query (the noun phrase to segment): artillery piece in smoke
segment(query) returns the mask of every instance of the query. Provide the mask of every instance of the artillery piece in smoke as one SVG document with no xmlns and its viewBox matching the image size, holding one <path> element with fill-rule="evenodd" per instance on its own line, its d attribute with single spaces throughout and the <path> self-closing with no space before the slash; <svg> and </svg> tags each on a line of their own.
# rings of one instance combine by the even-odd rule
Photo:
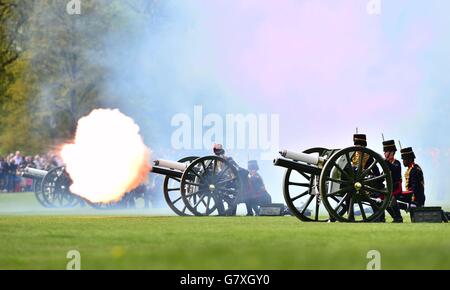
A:
<svg viewBox="0 0 450 290">
<path fill-rule="evenodd" d="M 29 167 L 23 169 L 20 173 L 22 177 L 34 179 L 34 193 L 37 200 L 41 205 L 47 208 L 73 208 L 79 206 L 84 206 L 88 204 L 92 207 L 98 209 L 108 209 L 117 208 L 125 204 L 125 202 L 97 203 L 93 203 L 80 197 L 80 196 L 73 194 L 70 190 L 70 185 L 72 184 L 72 180 L 66 170 L 65 166 L 58 166 L 60 167 L 55 167 L 49 170 L 42 170 Z M 123 200 L 128 202 L 130 195 L 126 195 Z"/>
<path fill-rule="evenodd" d="M 70 176 L 67 173 L 64 166 L 56 167 L 49 170 L 41 170 L 28 167 L 22 170 L 21 175 L 24 177 L 34 179 L 34 194 L 39 203 L 45 207 L 52 208 L 61 208 L 74 207 L 78 205 L 83 204 L 83 200 L 79 197 L 71 193 L 69 188 L 71 184 Z"/>
<path fill-rule="evenodd" d="M 164 197 L 169 207 L 177 214 L 181 216 L 192 215 L 200 216 L 205 215 L 234 215 L 244 181 L 243 176 L 249 173 L 242 174 L 236 164 L 217 156 L 207 156 L 202 158 L 194 157 L 186 157 L 177 162 L 165 160 L 157 160 L 150 173 L 165 175 L 163 186 Z M 71 179 L 64 166 L 54 168 L 48 171 L 31 168 L 26 168 L 22 171 L 21 176 L 34 179 L 34 192 L 39 203 L 45 207 L 54 208 L 65 208 L 88 204 L 97 209 L 108 209 L 120 207 L 128 203 L 130 198 L 134 198 L 134 194 L 125 194 L 122 201 L 110 203 L 92 203 L 70 192 Z"/>
<path fill-rule="evenodd" d="M 391 175 L 389 168 L 382 157 L 377 153 L 367 148 L 360 146 L 355 146 L 340 150 L 336 149 L 312 148 L 300 153 L 285 150 L 280 152 L 281 157 L 274 160 L 274 165 L 286 168 L 283 185 L 284 198 L 289 208 L 296 217 L 303 221 L 322 221 L 337 220 L 343 222 L 372 222 L 381 217 L 391 201 L 393 187 Z M 309 211 L 313 212 L 311 216 L 305 215 Z"/>
<path fill-rule="evenodd" d="M 176 213 L 181 216 L 190 215 L 200 216 L 217 215 L 234 215 L 239 202 L 245 180 L 243 180 L 248 173 L 243 172 L 236 164 L 224 158 L 217 156 L 206 156 L 201 158 L 195 157 L 187 157 L 175 162 L 167 160 L 156 160 L 152 170 L 153 173 L 160 174 L 165 176 L 164 185 L 164 196 L 170 208 Z"/>
<path fill-rule="evenodd" d="M 48 208 L 73 208 L 79 206 L 84 206 L 87 204 L 96 209 L 105 209 L 126 208 L 128 204 L 135 203 L 136 196 L 133 191 L 125 194 L 121 200 L 107 203 L 94 203 L 79 196 L 74 194 L 70 191 L 70 187 L 72 181 L 64 165 L 47 170 L 42 170 L 28 167 L 23 169 L 20 173 L 22 177 L 34 179 L 34 193 L 36 198 L 41 205 Z"/>
</svg>

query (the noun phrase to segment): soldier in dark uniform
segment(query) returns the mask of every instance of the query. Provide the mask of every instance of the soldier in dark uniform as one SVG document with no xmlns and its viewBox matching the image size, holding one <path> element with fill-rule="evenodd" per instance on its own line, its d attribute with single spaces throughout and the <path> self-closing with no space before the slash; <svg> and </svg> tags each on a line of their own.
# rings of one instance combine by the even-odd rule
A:
<svg viewBox="0 0 450 290">
<path fill-rule="evenodd" d="M 248 212 L 250 206 L 250 212 L 254 211 L 256 215 L 259 215 L 259 206 L 267 205 L 273 203 L 270 195 L 267 191 L 261 176 L 260 176 L 258 172 L 259 168 L 258 164 L 256 160 L 251 160 L 248 162 L 249 180 L 249 191 L 248 198 L 246 203 Z"/>
<path fill-rule="evenodd" d="M 403 195 L 405 202 L 412 201 L 415 205 L 420 207 L 424 206 L 425 202 L 424 183 L 424 179 L 423 172 L 420 166 L 414 162 L 416 157 L 411 147 L 401 149 L 401 155 L 403 160 L 403 164 L 407 169 L 405 173 L 405 183 L 406 191 L 410 193 L 410 195 Z"/>
<path fill-rule="evenodd" d="M 365 134 L 354 134 L 353 138 L 355 147 L 356 146 L 367 147 L 367 139 Z M 361 151 L 357 151 L 353 154 L 351 162 L 354 170 L 358 170 L 358 168 L 360 160 L 362 154 Z M 362 168 L 363 170 L 368 168 L 374 161 L 373 157 L 369 156 L 368 154 L 364 154 L 364 158 L 362 161 Z M 379 170 L 376 166 L 372 168 L 370 173 L 375 176 L 381 175 L 380 174 Z"/>
<path fill-rule="evenodd" d="M 401 215 L 399 206 L 397 202 L 397 198 L 401 197 L 402 191 L 402 184 L 401 163 L 395 159 L 395 154 L 397 150 L 394 140 L 383 141 L 383 149 L 386 163 L 390 170 L 393 182 L 393 196 L 392 201 L 390 205 L 387 209 L 388 213 L 390 214 L 393 219 L 393 222 L 398 223 L 402 223 L 403 219 Z"/>
<path fill-rule="evenodd" d="M 361 157 L 363 156 L 363 160 L 361 161 L 362 167 L 361 165 L 362 170 L 369 168 L 371 164 L 376 161 L 372 157 L 367 154 L 362 154 L 362 151 L 356 151 L 351 158 L 352 158 L 351 162 L 353 170 L 355 171 L 359 170 L 359 165 Z M 367 138 L 365 134 L 354 134 L 353 139 L 355 146 L 367 147 Z M 378 167 L 374 166 L 368 174 L 374 176 L 379 176 L 380 174 Z M 384 212 L 377 221 L 380 222 L 385 222 Z M 376 183 L 377 184 L 373 184 L 373 188 L 382 188 L 384 185 Z M 371 197 L 383 198 L 380 196 L 376 193 L 371 193 Z M 372 206 L 373 211 L 375 212 L 376 208 Z"/>
<path fill-rule="evenodd" d="M 354 146 L 368 147 L 367 146 L 367 138 L 365 134 L 354 134 L 353 137 Z M 358 165 L 361 153 L 360 151 L 356 151 L 352 157 L 352 165 L 353 167 L 357 167 Z M 364 158 L 362 165 L 363 168 L 365 168 L 367 164 L 367 162 L 370 156 L 369 155 L 365 155 Z"/>
<path fill-rule="evenodd" d="M 249 173 L 247 169 L 242 168 L 235 162 L 233 158 L 225 155 L 225 151 L 222 144 L 214 144 L 213 149 L 214 154 L 228 161 L 237 171 L 240 179 L 243 183 L 243 191 L 245 192 L 239 194 L 237 198 L 236 202 L 234 206 L 230 206 L 228 210 L 222 214 L 229 215 L 236 215 L 237 207 L 237 203 L 246 203 L 248 190 L 247 190 L 249 186 L 248 181 L 248 177 Z M 220 206 L 219 211 L 224 211 L 223 206 L 217 205 Z M 250 215 L 251 211 L 246 214 Z M 250 208 L 247 206 L 247 210 Z"/>
<path fill-rule="evenodd" d="M 363 155 L 361 151 L 355 151 L 351 157 L 351 162 L 348 166 L 350 167 L 346 170 L 352 170 L 356 172 L 359 168 L 359 163 L 362 155 Z M 367 138 L 365 134 L 354 134 L 353 137 L 354 146 L 358 146 L 365 147 L 367 146 Z M 362 162 L 362 170 L 366 169 L 375 161 L 372 157 L 365 153 Z M 340 215 L 344 215 L 348 210 L 348 205 L 345 201 L 338 213 Z M 371 170 L 371 174 L 376 176 L 379 175 L 379 171 L 376 166 Z M 329 222 L 335 222 L 335 218 L 331 217 Z M 384 216 L 379 220 L 384 221 Z"/>
</svg>

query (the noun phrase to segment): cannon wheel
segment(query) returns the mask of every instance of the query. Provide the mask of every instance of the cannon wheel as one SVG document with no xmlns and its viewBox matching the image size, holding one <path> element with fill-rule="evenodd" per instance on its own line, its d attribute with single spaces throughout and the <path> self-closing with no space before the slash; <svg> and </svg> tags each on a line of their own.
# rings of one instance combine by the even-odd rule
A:
<svg viewBox="0 0 450 290">
<path fill-rule="evenodd" d="M 75 195 L 70 192 L 69 187 L 71 183 L 71 179 L 66 171 L 64 166 L 51 169 L 43 179 L 41 185 L 40 184 L 42 196 L 45 201 L 48 205 L 48 207 L 58 208 L 62 208 L 75 207 L 80 203 L 81 199 Z"/>
<path fill-rule="evenodd" d="M 35 180 L 34 181 L 34 193 L 37 200 L 41 205 L 47 208 L 51 207 L 51 206 L 48 202 L 42 190 L 41 191 L 42 179 L 37 179 Z"/>
<path fill-rule="evenodd" d="M 187 168 L 184 173 L 181 180 L 181 195 L 186 206 L 195 216 L 205 216 L 214 214 L 221 215 L 235 215 L 236 211 L 238 196 L 242 191 L 242 183 L 239 177 L 237 169 L 228 161 L 218 156 L 206 156 L 193 161 Z"/>
<path fill-rule="evenodd" d="M 163 183 L 164 197 L 168 205 L 177 215 L 182 216 L 192 216 L 193 214 L 187 207 L 183 202 L 181 191 L 181 179 L 174 177 L 166 176 Z M 189 157 L 184 157 L 177 162 L 189 164 L 200 157 L 191 156 Z"/>
<path fill-rule="evenodd" d="M 319 176 L 297 171 L 290 168 L 286 170 L 284 178 L 283 189 L 284 198 L 288 207 L 295 216 L 301 220 L 307 222 L 315 221 L 318 222 L 325 222 L 329 220 L 329 214 L 321 206 L 321 199 L 319 191 Z M 310 154 L 318 153 L 320 157 L 329 149 L 317 147 L 319 148 L 312 148 L 304 151 L 303 153 Z M 308 212 L 311 212 L 312 217 L 308 216 Z M 323 213 L 319 210 L 322 208 Z M 327 218 L 320 218 L 324 216 Z"/>
<path fill-rule="evenodd" d="M 336 152 L 326 163 L 322 171 L 320 178 L 320 192 L 324 206 L 332 217 L 341 222 L 369 222 L 376 221 L 384 212 L 390 202 L 392 195 L 392 180 L 389 168 L 382 157 L 375 152 L 367 148 L 357 146 L 347 148 Z M 357 151 L 363 158 L 356 159 L 352 165 L 352 158 Z M 346 165 L 344 168 L 340 165 L 344 161 Z"/>
</svg>

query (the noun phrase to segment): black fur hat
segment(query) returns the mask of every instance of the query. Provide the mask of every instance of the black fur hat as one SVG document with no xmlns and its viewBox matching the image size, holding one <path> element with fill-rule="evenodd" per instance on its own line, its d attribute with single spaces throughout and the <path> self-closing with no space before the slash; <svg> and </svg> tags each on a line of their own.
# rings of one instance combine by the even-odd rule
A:
<svg viewBox="0 0 450 290">
<path fill-rule="evenodd" d="M 384 141 L 383 144 L 383 148 L 384 152 L 396 152 L 397 150 L 395 143 L 395 141 L 393 140 L 387 140 L 389 141 Z"/>
<path fill-rule="evenodd" d="M 401 155 L 402 159 L 415 159 L 416 157 L 414 153 L 412 148 L 410 147 L 405 148 L 401 149 Z"/>
<path fill-rule="evenodd" d="M 354 145 L 357 146 L 367 146 L 367 139 L 365 134 L 354 134 L 353 137 Z"/>
</svg>

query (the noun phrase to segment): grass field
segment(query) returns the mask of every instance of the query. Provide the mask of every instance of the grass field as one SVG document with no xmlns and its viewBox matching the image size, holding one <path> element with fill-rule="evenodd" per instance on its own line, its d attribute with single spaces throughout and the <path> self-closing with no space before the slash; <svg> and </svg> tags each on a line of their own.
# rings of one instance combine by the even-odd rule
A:
<svg viewBox="0 0 450 290">
<path fill-rule="evenodd" d="M 369 260 L 366 256 L 369 249 L 381 252 L 381 269 L 450 269 L 450 224 L 379 224 L 303 223 L 292 217 L 183 217 L 136 214 L 92 211 L 82 212 L 41 211 L 36 213 L 32 209 L 35 205 L 16 211 L 10 210 L 14 202 L 33 204 L 32 196 L 28 194 L 0 195 L 0 269 L 65 269 L 68 261 L 66 255 L 69 250 L 77 250 L 81 253 L 81 269 L 365 269 Z"/>
</svg>

